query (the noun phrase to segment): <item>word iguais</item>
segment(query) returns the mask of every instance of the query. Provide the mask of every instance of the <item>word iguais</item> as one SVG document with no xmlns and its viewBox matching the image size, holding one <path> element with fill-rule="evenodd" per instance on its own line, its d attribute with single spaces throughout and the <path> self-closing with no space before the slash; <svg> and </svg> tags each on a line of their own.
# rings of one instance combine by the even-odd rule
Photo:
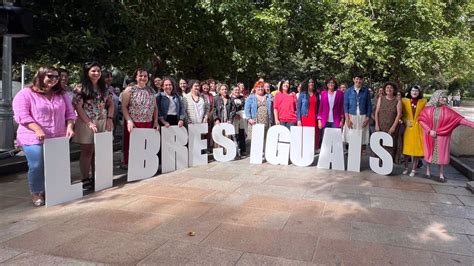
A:
<svg viewBox="0 0 474 266">
<path fill-rule="evenodd" d="M 208 124 L 190 124 L 188 128 L 175 126 L 161 128 L 161 132 L 151 129 L 134 128 L 131 134 L 129 155 L 128 181 L 136 181 L 152 177 L 156 174 L 160 165 L 160 158 L 161 153 L 161 172 L 166 173 L 185 168 L 208 164 L 208 155 L 202 152 L 207 149 L 207 141 L 202 135 L 208 133 Z M 276 165 L 287 165 L 290 161 L 293 165 L 304 167 L 314 163 L 315 130 L 313 127 L 292 126 L 290 130 L 283 126 L 277 125 L 270 128 L 265 136 L 264 124 L 255 124 L 252 129 L 250 159 L 250 164 L 261 164 L 264 156 L 268 163 Z M 51 206 L 83 197 L 82 183 L 70 184 L 70 173 L 69 140 L 65 138 L 45 139 L 44 148 L 45 182 L 45 189 L 47 193 L 46 205 Z M 318 168 L 352 171 L 359 172 L 361 156 L 361 130 L 351 130 L 349 136 L 348 160 L 346 169 L 341 129 L 333 128 L 326 128 L 317 164 Z M 98 191 L 112 187 L 113 175 L 113 139 L 111 131 L 95 134 L 95 190 Z M 391 135 L 384 132 L 376 132 L 371 135 L 370 141 L 371 149 L 377 157 L 370 157 L 369 164 L 371 169 L 378 174 L 387 175 L 393 171 L 393 161 L 391 155 L 382 146 L 393 146 Z M 221 123 L 212 128 L 212 138 L 219 147 L 212 150 L 215 161 L 224 162 L 234 160 L 237 154 L 237 147 L 231 136 L 235 134 L 233 124 Z"/>
</svg>

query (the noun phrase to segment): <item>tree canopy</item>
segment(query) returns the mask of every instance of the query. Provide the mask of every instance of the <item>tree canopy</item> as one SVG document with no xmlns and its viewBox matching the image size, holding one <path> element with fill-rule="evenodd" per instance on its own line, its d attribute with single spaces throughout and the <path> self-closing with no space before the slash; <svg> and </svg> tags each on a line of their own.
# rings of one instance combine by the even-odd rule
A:
<svg viewBox="0 0 474 266">
<path fill-rule="evenodd" d="M 163 0 L 113 0 L 83 1 L 53 0 L 49 1 L 26 1 L 26 7 L 34 13 L 35 31 L 25 45 L 28 51 L 23 58 L 17 58 L 17 62 L 30 62 L 54 64 L 72 67 L 94 59 L 106 65 L 129 71 L 145 66 L 155 75 L 172 75 L 203 79 L 211 77 L 216 79 L 232 81 L 253 81 L 258 77 L 273 80 L 285 77 L 300 80 L 310 75 L 321 81 L 332 75 L 342 80 L 349 80 L 351 71 L 355 69 L 363 70 L 370 81 L 382 82 L 390 79 L 405 84 L 415 83 L 424 85 L 434 83 L 447 87 L 453 82 L 462 87 L 472 86 L 474 51 L 472 16 L 474 12 L 474 2 L 467 0 L 433 1 L 320 1 L 299 0 L 295 1 L 273 0 L 238 1 L 192 0 L 171 1 Z"/>
</svg>

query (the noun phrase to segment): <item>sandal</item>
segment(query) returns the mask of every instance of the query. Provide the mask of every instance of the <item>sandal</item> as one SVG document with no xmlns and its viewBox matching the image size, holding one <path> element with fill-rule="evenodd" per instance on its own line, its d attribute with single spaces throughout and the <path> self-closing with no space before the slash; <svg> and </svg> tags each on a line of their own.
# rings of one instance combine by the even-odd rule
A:
<svg viewBox="0 0 474 266">
<path fill-rule="evenodd" d="M 414 177 L 416 173 L 416 171 L 414 170 L 412 170 L 409 175 L 410 177 Z"/>
<path fill-rule="evenodd" d="M 446 183 L 447 181 L 448 180 L 444 177 L 434 177 L 433 179 L 438 182 L 442 183 Z"/>
</svg>

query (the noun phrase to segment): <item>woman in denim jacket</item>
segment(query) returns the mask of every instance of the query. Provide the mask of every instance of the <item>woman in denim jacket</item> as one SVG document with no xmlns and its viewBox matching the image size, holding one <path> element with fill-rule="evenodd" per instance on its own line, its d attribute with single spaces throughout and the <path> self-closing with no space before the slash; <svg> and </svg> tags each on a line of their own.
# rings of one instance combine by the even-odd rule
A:
<svg viewBox="0 0 474 266">
<path fill-rule="evenodd" d="M 245 111 L 245 115 L 248 120 L 249 127 L 248 130 L 248 134 L 250 137 L 252 133 L 252 126 L 256 124 L 264 124 L 265 128 L 265 133 L 269 128 L 273 120 L 273 98 L 271 94 L 266 94 L 264 87 L 264 82 L 260 81 L 257 81 L 254 86 L 253 90 L 255 93 L 250 95 L 246 100 L 244 109 Z"/>
<path fill-rule="evenodd" d="M 301 86 L 301 90 L 300 94 L 298 98 L 296 116 L 297 114 L 297 126 L 312 127 L 315 129 L 315 149 L 319 149 L 319 130 L 317 126 L 317 116 L 319 104 L 319 98 L 317 93 L 315 89 L 315 84 L 313 78 L 309 78 L 302 82 Z"/>
<path fill-rule="evenodd" d="M 349 131 L 354 129 L 358 130 L 362 130 L 362 145 L 369 144 L 369 119 L 372 113 L 372 106 L 369 92 L 367 88 L 362 86 L 363 84 L 363 76 L 359 74 L 354 76 L 353 81 L 354 81 L 354 85 L 346 90 L 344 94 L 344 103 L 345 121 L 345 125 L 343 129 L 343 136 L 344 142 L 348 142 Z"/>
<path fill-rule="evenodd" d="M 171 77 L 167 77 L 163 79 L 163 91 L 158 94 L 156 98 L 159 113 L 158 114 L 159 120 L 162 125 L 168 128 L 171 125 L 178 125 L 179 127 L 183 127 L 185 116 L 185 111 L 183 107 L 181 99 L 177 92 L 176 86 L 174 81 Z"/>
</svg>

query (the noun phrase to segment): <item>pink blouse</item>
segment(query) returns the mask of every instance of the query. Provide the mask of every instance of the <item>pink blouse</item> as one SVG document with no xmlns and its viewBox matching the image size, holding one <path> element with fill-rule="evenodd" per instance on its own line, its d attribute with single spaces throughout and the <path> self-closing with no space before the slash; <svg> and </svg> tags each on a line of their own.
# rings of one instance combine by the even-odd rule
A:
<svg viewBox="0 0 474 266">
<path fill-rule="evenodd" d="M 17 132 L 17 145 L 29 145 L 40 144 L 43 142 L 36 138 L 35 132 L 27 127 L 28 124 L 34 122 L 40 126 L 45 134 L 45 138 L 64 137 L 66 133 L 67 120 L 75 120 L 76 116 L 71 102 L 67 94 L 54 94 L 52 99 L 50 100 L 42 94 L 34 92 L 31 88 L 27 87 L 20 90 L 13 100 L 13 108 L 15 121 L 19 124 Z"/>
</svg>

